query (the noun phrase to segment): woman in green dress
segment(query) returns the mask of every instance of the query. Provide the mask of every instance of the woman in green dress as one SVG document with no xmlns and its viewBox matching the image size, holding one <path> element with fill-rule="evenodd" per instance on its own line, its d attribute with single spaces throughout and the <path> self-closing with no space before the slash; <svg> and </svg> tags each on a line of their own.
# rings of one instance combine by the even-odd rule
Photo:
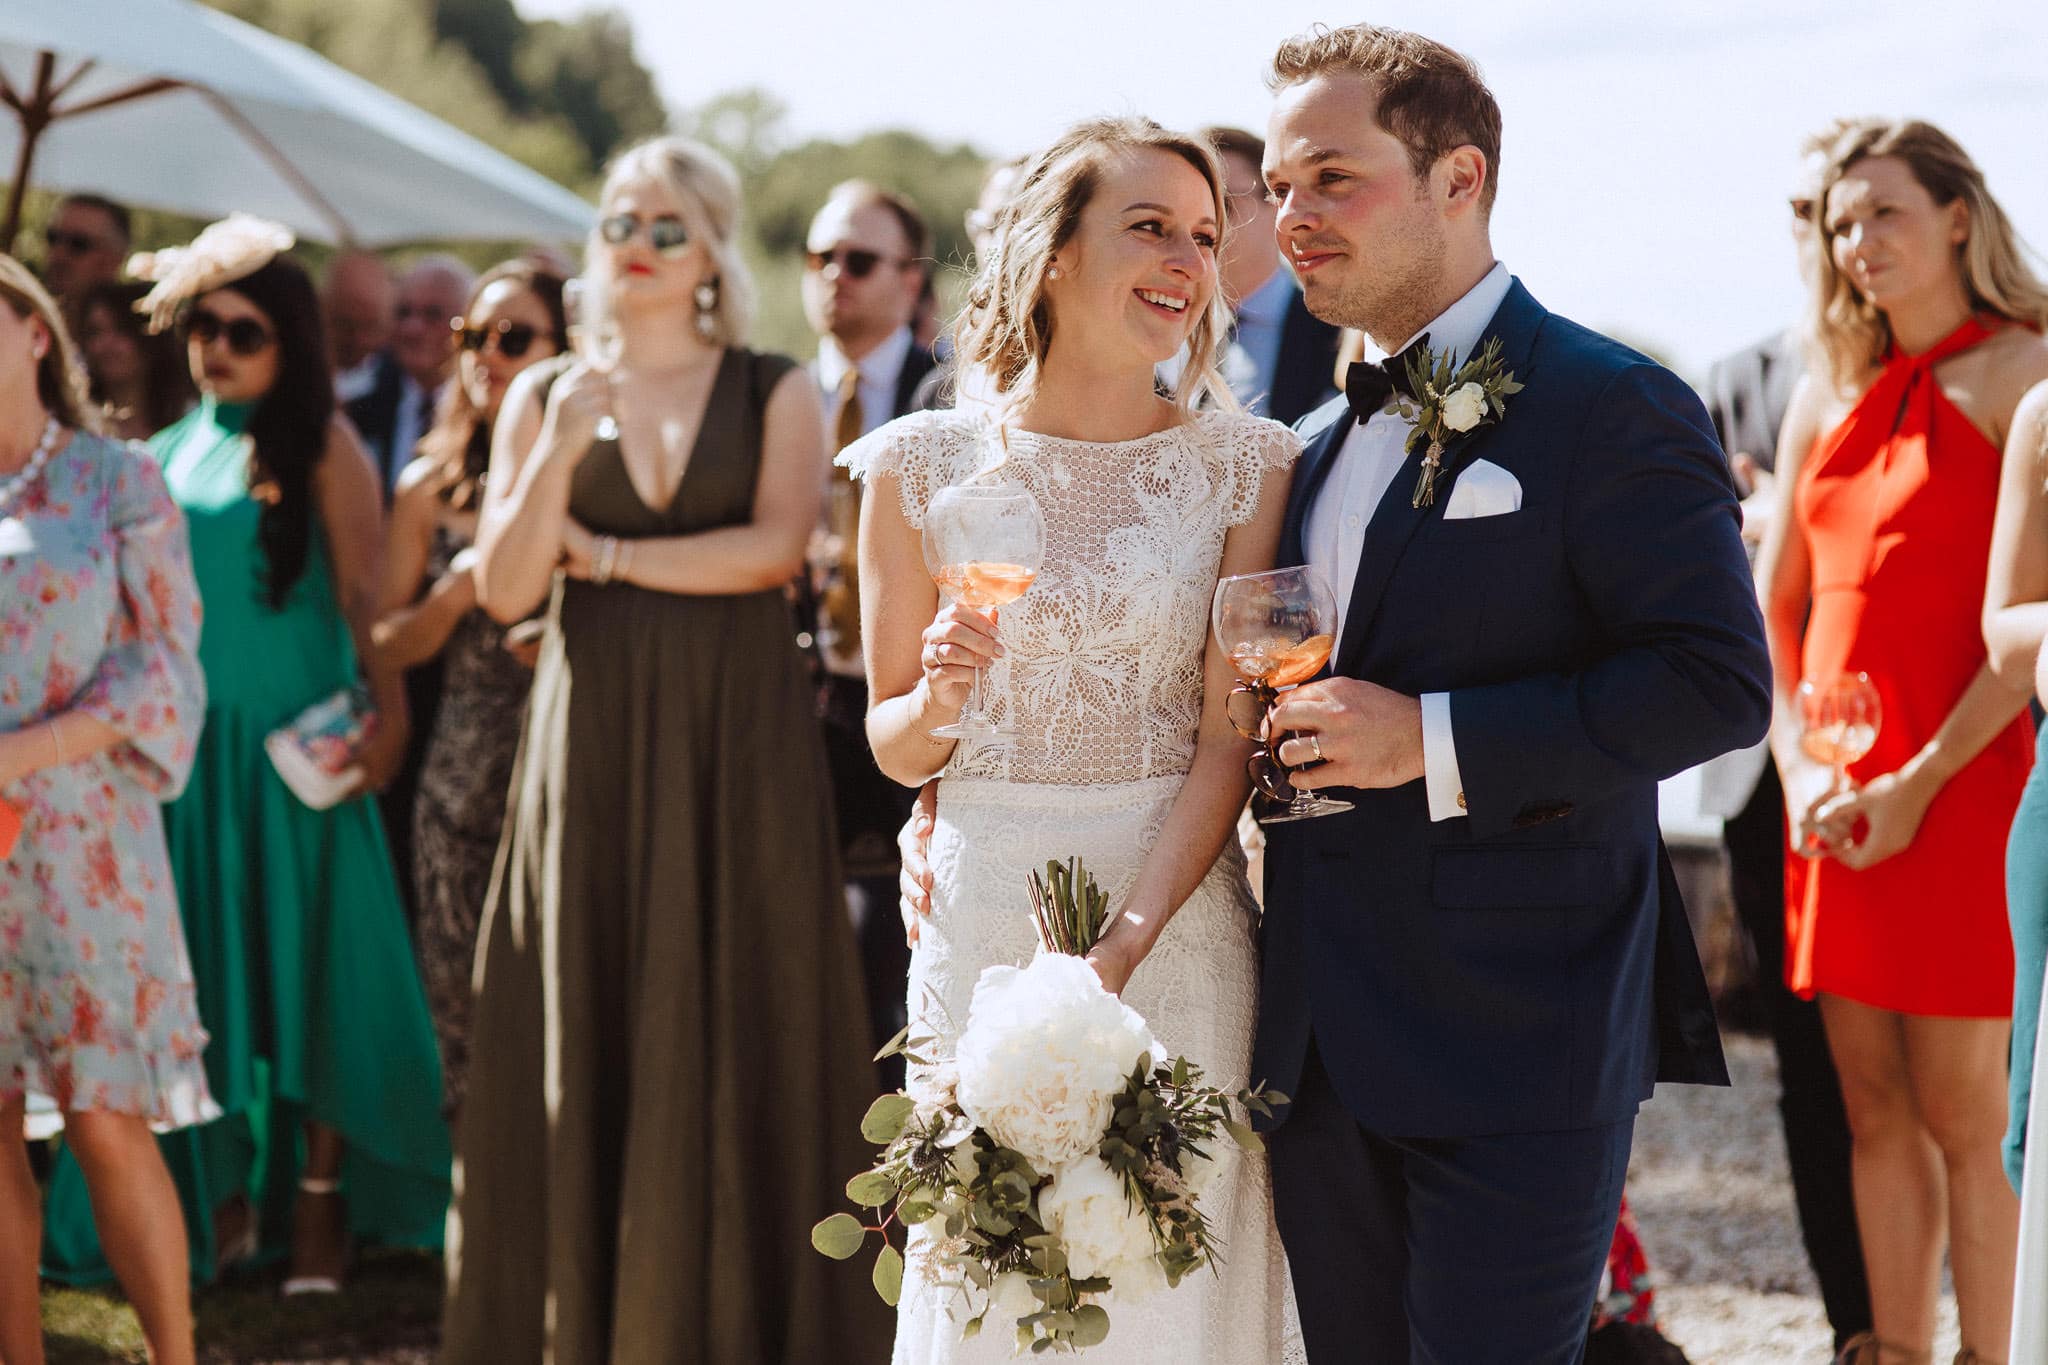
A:
<svg viewBox="0 0 2048 1365">
<path fill-rule="evenodd" d="M 195 771 L 184 795 L 164 808 L 165 827 L 209 1046 L 207 1077 L 225 1118 L 163 1139 L 186 1211 L 195 1276 L 210 1279 L 225 1260 L 290 1254 L 286 1293 L 339 1290 L 352 1240 L 436 1246 L 446 1201 L 449 1148 L 441 1119 L 435 1043 L 375 802 L 361 798 L 395 770 L 407 736 L 401 683 L 366 646 L 375 614 L 382 511 L 373 466 L 335 407 L 316 295 L 304 270 L 281 252 L 291 241 L 285 230 L 234 218 L 155 262 L 151 306 L 160 325 L 179 310 L 201 405 L 151 442 L 172 495 L 184 510 L 206 618 L 199 651 L 209 697 Z M 265 735 L 365 676 L 380 720 L 356 758 L 363 774 L 356 795 L 322 811 L 308 808 L 281 780 L 262 749 Z M 48 1204 L 45 1273 L 76 1283 L 106 1274 L 73 1167 L 58 1170 Z"/>
<path fill-rule="evenodd" d="M 552 597 L 497 870 L 482 929 L 441 1360 L 451 1365 L 552 1361 L 565 1365 L 865 1365 L 888 1357 L 889 1320 L 860 1267 L 817 1257 L 807 1233 L 865 1161 L 859 1119 L 875 1089 L 857 961 L 842 896 L 824 752 L 783 588 L 800 568 L 826 479 L 819 396 L 789 360 L 743 349 L 746 280 L 736 252 L 737 183 L 730 168 L 697 144 L 662 138 L 627 152 L 608 175 L 582 323 L 590 337 L 616 336 L 616 363 L 538 365 L 516 380 L 503 405 L 478 541 L 477 592 L 486 611 L 510 623 Z"/>
</svg>

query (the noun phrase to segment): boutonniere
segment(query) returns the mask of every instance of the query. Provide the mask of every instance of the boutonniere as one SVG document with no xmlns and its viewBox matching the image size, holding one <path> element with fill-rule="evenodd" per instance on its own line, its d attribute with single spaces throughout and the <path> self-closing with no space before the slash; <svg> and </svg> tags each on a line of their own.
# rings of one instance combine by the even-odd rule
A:
<svg viewBox="0 0 2048 1365">
<path fill-rule="evenodd" d="M 1398 411 L 1412 425 L 1404 448 L 1409 454 L 1422 447 L 1425 452 L 1411 505 L 1418 508 L 1432 505 L 1442 456 L 1450 439 L 1505 417 L 1506 399 L 1524 388 L 1503 365 L 1500 338 L 1494 337 L 1472 358 L 1453 372 L 1451 350 L 1420 350 L 1407 362 L 1409 389 L 1416 397 L 1399 396 Z"/>
</svg>

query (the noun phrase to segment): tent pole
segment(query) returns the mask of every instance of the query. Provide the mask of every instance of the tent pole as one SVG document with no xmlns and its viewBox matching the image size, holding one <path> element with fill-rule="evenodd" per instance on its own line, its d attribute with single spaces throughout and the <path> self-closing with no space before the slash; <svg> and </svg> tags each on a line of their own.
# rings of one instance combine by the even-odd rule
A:
<svg viewBox="0 0 2048 1365">
<path fill-rule="evenodd" d="M 0 222 L 0 252 L 12 253 L 37 142 L 48 123 L 51 99 L 50 89 L 55 60 L 55 54 L 47 50 L 38 54 L 35 89 L 20 108 L 21 138 L 5 211 L 4 222 Z"/>
</svg>

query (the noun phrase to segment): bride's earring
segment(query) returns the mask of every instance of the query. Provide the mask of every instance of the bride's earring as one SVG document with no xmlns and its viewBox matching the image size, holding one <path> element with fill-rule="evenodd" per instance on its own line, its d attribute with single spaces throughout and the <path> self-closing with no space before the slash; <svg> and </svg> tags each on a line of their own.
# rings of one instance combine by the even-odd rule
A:
<svg viewBox="0 0 2048 1365">
<path fill-rule="evenodd" d="M 1057 280 L 1061 276 L 1061 271 L 1057 264 L 1048 265 L 1046 272 L 1046 278 L 1049 280 Z"/>
<path fill-rule="evenodd" d="M 719 289 L 716 280 L 708 280 L 698 285 L 694 292 L 694 300 L 697 310 L 695 324 L 699 335 L 707 341 L 714 340 L 717 333 L 716 309 L 719 297 Z"/>
</svg>

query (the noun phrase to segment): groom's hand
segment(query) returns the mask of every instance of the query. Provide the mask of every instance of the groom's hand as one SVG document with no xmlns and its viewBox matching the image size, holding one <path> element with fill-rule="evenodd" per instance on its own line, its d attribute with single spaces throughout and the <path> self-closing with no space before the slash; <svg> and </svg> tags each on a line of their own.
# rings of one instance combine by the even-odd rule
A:
<svg viewBox="0 0 2048 1365">
<path fill-rule="evenodd" d="M 1294 734 L 1279 746 L 1278 759 L 1292 770 L 1310 764 L 1305 770 L 1290 772 L 1290 782 L 1299 789 L 1311 791 L 1331 787 L 1374 789 L 1398 787 L 1425 777 L 1421 700 L 1361 680 L 1338 677 L 1305 684 L 1282 697 L 1271 713 L 1271 726 Z"/>
</svg>

